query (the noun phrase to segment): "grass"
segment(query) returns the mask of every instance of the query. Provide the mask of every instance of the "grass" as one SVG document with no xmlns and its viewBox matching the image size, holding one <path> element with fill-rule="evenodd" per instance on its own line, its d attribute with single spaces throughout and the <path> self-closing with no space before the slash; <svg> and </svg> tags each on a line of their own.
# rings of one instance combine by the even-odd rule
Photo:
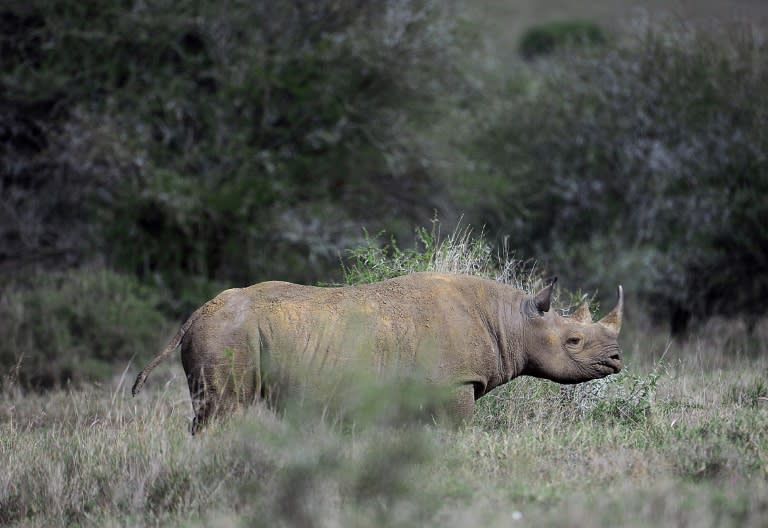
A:
<svg viewBox="0 0 768 528">
<path fill-rule="evenodd" d="M 138 399 L 131 399 L 125 376 L 100 386 L 36 395 L 6 387 L 0 400 L 0 523 L 11 525 L 151 525 L 404 526 L 459 526 L 473 521 L 501 527 L 518 518 L 523 525 L 630 525 L 761 526 L 768 512 L 768 409 L 765 398 L 766 357 L 728 359 L 729 350 L 707 350 L 707 356 L 697 354 L 696 336 L 684 343 L 670 343 L 664 364 L 644 364 L 642 356 L 630 359 L 630 373 L 578 386 L 580 397 L 554 383 L 521 377 L 480 400 L 474 423 L 455 431 L 401 420 L 357 427 L 298 413 L 280 418 L 257 405 L 193 438 L 186 431 L 191 408 L 180 367 L 170 366 Z M 709 368 L 712 356 L 719 355 L 719 368 Z"/>
</svg>

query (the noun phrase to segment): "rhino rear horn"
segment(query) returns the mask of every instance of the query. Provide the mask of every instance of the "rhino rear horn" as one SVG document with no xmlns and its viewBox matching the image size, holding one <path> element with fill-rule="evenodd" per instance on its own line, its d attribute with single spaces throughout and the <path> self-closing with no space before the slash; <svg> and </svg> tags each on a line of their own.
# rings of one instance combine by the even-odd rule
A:
<svg viewBox="0 0 768 528">
<path fill-rule="evenodd" d="M 623 289 L 620 284 L 618 287 L 618 301 L 614 309 L 601 319 L 598 323 L 612 330 L 617 333 L 620 331 L 622 323 L 623 301 Z"/>
<path fill-rule="evenodd" d="M 550 310 L 552 293 L 555 285 L 557 281 L 557 277 L 554 277 L 551 283 L 545 287 L 524 303 L 524 312 L 529 317 L 534 317 L 542 315 Z"/>
<path fill-rule="evenodd" d="M 587 302 L 584 302 L 572 313 L 571 318 L 580 323 L 588 324 L 592 322 L 591 313 Z"/>
</svg>

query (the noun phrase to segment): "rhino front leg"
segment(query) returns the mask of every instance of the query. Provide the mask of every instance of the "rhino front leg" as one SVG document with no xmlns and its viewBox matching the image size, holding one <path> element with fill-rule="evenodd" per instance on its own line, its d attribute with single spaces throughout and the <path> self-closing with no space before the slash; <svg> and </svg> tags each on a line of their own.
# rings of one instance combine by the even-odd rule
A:
<svg viewBox="0 0 768 528">
<path fill-rule="evenodd" d="M 453 393 L 447 404 L 447 412 L 449 420 L 456 426 L 460 426 L 465 425 L 471 421 L 474 413 L 475 405 L 475 390 L 473 384 L 463 384 L 454 389 Z"/>
</svg>

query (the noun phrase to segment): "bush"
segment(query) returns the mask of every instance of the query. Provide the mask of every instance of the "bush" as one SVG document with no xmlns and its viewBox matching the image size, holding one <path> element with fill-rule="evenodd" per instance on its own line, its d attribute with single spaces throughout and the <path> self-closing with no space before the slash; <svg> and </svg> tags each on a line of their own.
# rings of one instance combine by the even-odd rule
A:
<svg viewBox="0 0 768 528">
<path fill-rule="evenodd" d="M 602 422 L 613 420 L 633 424 L 644 423 L 650 419 L 653 407 L 654 399 L 658 383 L 665 365 L 661 361 L 654 366 L 653 371 L 645 375 L 636 375 L 625 369 L 617 375 L 604 378 L 580 384 L 562 386 L 560 391 L 561 403 L 580 414 Z"/>
<path fill-rule="evenodd" d="M 369 283 L 407 274 L 424 271 L 473 275 L 493 279 L 516 287 L 529 293 L 541 289 L 545 282 L 534 261 L 522 261 L 513 257 L 507 248 L 498 254 L 483 234 L 473 238 L 471 227 L 457 227 L 446 239 L 440 239 L 440 223 L 434 218 L 431 231 L 422 227 L 415 230 L 416 245 L 412 248 L 401 250 L 395 238 L 391 237 L 389 242 L 380 242 L 384 232 L 373 238 L 365 231 L 365 244 L 349 250 L 347 262 L 342 264 L 346 284 Z"/>
<path fill-rule="evenodd" d="M 751 32 L 743 28 L 722 32 L 662 32 L 652 29 L 631 44 L 619 44 L 603 52 L 571 52 L 511 86 L 505 112 L 496 107 L 471 156 L 484 160 L 476 164 L 488 180 L 499 182 L 482 197 L 476 209 L 493 211 L 488 227 L 491 233 L 510 233 L 510 243 L 525 254 L 546 255 L 548 266 L 590 290 L 609 282 L 623 282 L 628 292 L 646 300 L 657 319 L 674 320 L 673 329 L 680 330 L 691 317 L 704 318 L 715 313 L 755 315 L 768 308 L 768 277 L 764 264 L 768 242 L 763 226 L 768 215 L 768 168 L 764 154 L 768 145 L 762 116 L 768 111 L 768 93 L 763 88 L 768 80 L 768 51 Z"/>
<path fill-rule="evenodd" d="M 605 44 L 608 40 L 606 35 L 599 25 L 590 21 L 574 20 L 570 21 L 559 21 L 536 25 L 526 30 L 521 37 L 519 43 L 519 52 L 524 58 L 529 59 L 551 54 L 558 49 L 577 47 L 591 47 Z"/>
<path fill-rule="evenodd" d="M 134 278 L 103 270 L 81 270 L 59 273 L 34 273 L 4 285 L 0 301 L 0 329 L 4 337 L 0 345 L 0 361 L 11 378 L 0 380 L 16 382 L 21 386 L 41 389 L 92 380 L 103 380 L 125 368 L 126 363 L 135 358 L 141 360 L 153 356 L 161 347 L 170 330 L 168 321 L 159 310 L 160 298 Z"/>
<path fill-rule="evenodd" d="M 361 222 L 378 229 L 395 220 L 403 226 L 415 224 L 437 207 L 434 190 L 441 186 L 429 169 L 431 155 L 412 129 L 432 119 L 436 99 L 461 96 L 461 80 L 454 65 L 455 42 L 450 7 L 435 1 L 407 0 L 372 4 L 354 1 L 287 2 L 253 1 L 148 3 L 53 1 L 34 0 L 1 8 L 3 65 L 0 89 L 9 98 L 0 105 L 0 137 L 13 139 L 1 148 L 0 185 L 9 190 L 6 210 L 25 212 L 43 227 L 39 245 L 45 250 L 77 240 L 75 265 L 95 253 L 121 271 L 160 279 L 179 295 L 192 276 L 247 284 L 260 277 L 315 281 L 332 269 L 340 248 L 355 245 Z M 16 243 L 15 262 L 27 265 L 24 226 L 10 215 L 5 239 Z M 61 173 L 78 193 L 46 193 L 45 208 L 28 208 Z M 79 230 L 68 228 L 74 218 Z"/>
</svg>

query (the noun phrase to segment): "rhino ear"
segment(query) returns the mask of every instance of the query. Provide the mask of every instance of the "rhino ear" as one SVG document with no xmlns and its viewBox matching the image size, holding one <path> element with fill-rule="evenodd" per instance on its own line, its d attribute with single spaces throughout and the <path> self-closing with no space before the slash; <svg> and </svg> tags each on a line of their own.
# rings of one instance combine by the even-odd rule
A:
<svg viewBox="0 0 768 528">
<path fill-rule="evenodd" d="M 524 312 L 529 317 L 541 316 L 542 315 L 550 310 L 552 293 L 555 285 L 557 281 L 557 277 L 554 277 L 551 283 L 538 292 L 534 297 L 525 301 Z"/>
<path fill-rule="evenodd" d="M 584 302 L 577 308 L 573 314 L 571 314 L 571 318 L 580 323 L 588 324 L 592 323 L 592 319 L 590 310 L 587 302 Z"/>
<path fill-rule="evenodd" d="M 598 323 L 612 330 L 617 333 L 619 333 L 622 324 L 623 302 L 623 289 L 620 284 L 618 287 L 618 299 L 617 304 L 614 309 L 601 319 Z"/>
</svg>

